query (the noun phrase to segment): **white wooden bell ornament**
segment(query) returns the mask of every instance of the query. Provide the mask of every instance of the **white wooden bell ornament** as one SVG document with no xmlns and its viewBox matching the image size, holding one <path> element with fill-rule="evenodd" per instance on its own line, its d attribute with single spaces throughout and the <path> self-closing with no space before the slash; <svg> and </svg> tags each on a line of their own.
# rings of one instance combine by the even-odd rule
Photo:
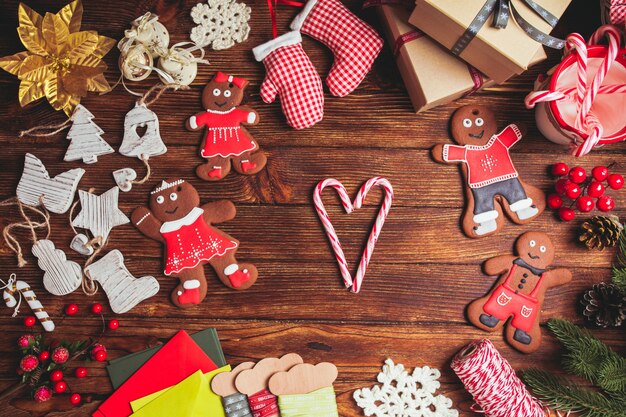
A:
<svg viewBox="0 0 626 417">
<path fill-rule="evenodd" d="M 143 103 L 137 102 L 134 108 L 126 114 L 124 124 L 124 134 L 122 143 L 119 149 L 120 154 L 125 156 L 142 158 L 161 155 L 167 152 L 167 148 L 164 143 L 161 137 L 159 127 L 159 121 L 157 115 Z M 145 127 L 145 132 L 140 136 L 137 129 Z"/>
</svg>

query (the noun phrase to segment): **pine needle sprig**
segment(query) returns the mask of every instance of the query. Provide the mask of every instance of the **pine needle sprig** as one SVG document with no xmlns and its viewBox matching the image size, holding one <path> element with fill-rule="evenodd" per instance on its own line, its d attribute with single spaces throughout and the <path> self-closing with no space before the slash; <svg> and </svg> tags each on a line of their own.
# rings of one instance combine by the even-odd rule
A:
<svg viewBox="0 0 626 417">
<path fill-rule="evenodd" d="M 617 261 L 612 270 L 612 281 L 620 290 L 624 294 L 626 294 L 626 233 L 621 233 L 619 239 L 618 244 L 618 248 Z"/>
<path fill-rule="evenodd" d="M 580 417 L 624 417 L 624 404 L 610 399 L 598 392 L 582 389 L 566 379 L 554 375 L 546 371 L 534 368 L 526 370 L 522 373 L 522 379 L 532 390 L 534 394 L 545 404 L 552 409 L 561 410 L 565 410 L 578 413 Z"/>
</svg>

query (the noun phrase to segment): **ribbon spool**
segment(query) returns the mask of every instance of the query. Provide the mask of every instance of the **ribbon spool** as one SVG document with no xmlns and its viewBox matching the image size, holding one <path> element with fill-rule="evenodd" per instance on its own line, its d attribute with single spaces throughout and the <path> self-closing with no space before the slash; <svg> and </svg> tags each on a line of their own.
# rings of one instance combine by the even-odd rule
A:
<svg viewBox="0 0 626 417">
<path fill-rule="evenodd" d="M 525 102 L 527 108 L 537 107 L 535 114 L 537 125 L 542 134 L 552 142 L 570 146 L 574 156 L 585 156 L 595 147 L 626 140 L 626 125 L 623 116 L 626 112 L 626 76 L 626 49 L 620 49 L 620 33 L 615 26 L 606 25 L 599 28 L 592 36 L 587 45 L 579 34 L 568 35 L 564 59 L 555 68 L 550 79 L 537 79 L 536 90 L 526 97 Z M 599 40 L 608 36 L 608 46 L 600 45 Z"/>
</svg>

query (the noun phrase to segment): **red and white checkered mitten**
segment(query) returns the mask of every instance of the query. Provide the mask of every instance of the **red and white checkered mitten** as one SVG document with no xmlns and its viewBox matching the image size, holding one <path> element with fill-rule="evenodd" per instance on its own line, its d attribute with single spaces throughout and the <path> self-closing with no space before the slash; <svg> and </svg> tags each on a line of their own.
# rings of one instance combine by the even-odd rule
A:
<svg viewBox="0 0 626 417">
<path fill-rule="evenodd" d="M 370 70 L 372 65 L 382 48 L 383 41 L 376 31 L 346 8 L 339 0 L 308 0 L 301 13 L 296 16 L 291 25 L 291 29 L 300 31 L 320 41 L 331 49 L 335 57 L 333 65 L 326 79 L 331 95 L 342 97 L 350 93 L 359 85 Z"/>
<path fill-rule="evenodd" d="M 301 44 L 302 40 L 299 32 L 293 31 L 252 49 L 257 61 L 262 61 L 266 69 L 266 76 L 261 86 L 260 95 L 264 102 L 272 103 L 278 94 L 283 112 L 289 125 L 296 129 L 302 129 L 310 127 L 322 120 L 324 103 L 323 87 L 320 77 L 304 51 Z"/>
</svg>

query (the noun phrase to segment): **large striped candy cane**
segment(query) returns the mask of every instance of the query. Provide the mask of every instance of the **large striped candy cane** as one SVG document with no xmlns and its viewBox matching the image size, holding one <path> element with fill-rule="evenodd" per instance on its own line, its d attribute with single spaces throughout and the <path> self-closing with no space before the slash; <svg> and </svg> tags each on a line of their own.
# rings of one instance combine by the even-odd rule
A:
<svg viewBox="0 0 626 417">
<path fill-rule="evenodd" d="M 344 186 L 335 179 L 327 179 L 319 182 L 314 191 L 313 198 L 316 210 L 328 236 L 341 272 L 346 287 L 351 287 L 352 293 L 358 293 L 360 288 L 379 235 L 392 204 L 394 196 L 392 187 L 387 179 L 380 177 L 375 177 L 368 180 L 360 189 L 353 203 L 350 199 Z M 365 247 L 354 280 L 351 274 L 338 237 L 322 201 L 321 194 L 325 187 L 333 187 L 338 194 L 345 210 L 348 214 L 356 209 L 361 208 L 368 193 L 374 185 L 384 188 L 385 196 Z"/>
<path fill-rule="evenodd" d="M 48 332 L 52 332 L 55 328 L 54 322 L 52 320 L 44 309 L 42 304 L 37 298 L 34 292 L 26 282 L 16 279 L 16 274 L 11 274 L 7 284 L 4 287 L 3 297 L 7 307 L 15 308 L 13 315 L 14 318 L 19 311 L 22 296 L 26 300 L 29 306 L 44 328 Z M 20 300 L 16 300 L 15 295 L 17 293 Z"/>
</svg>

